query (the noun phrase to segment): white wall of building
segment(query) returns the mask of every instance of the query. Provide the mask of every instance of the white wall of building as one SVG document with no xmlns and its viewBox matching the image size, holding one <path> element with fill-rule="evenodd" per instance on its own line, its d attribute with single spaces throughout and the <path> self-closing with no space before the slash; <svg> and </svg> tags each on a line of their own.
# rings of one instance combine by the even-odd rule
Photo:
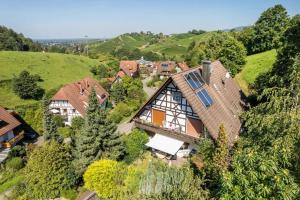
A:
<svg viewBox="0 0 300 200">
<path fill-rule="evenodd" d="M 61 115 L 64 119 L 65 124 L 70 126 L 73 118 L 78 116 L 82 116 L 68 101 L 64 100 L 52 100 L 49 106 L 50 110 L 55 114 L 57 114 Z"/>
</svg>

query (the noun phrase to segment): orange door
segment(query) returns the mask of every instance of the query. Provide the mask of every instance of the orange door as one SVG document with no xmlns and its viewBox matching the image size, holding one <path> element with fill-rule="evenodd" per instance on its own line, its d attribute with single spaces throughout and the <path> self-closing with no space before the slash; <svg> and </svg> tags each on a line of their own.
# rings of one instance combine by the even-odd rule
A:
<svg viewBox="0 0 300 200">
<path fill-rule="evenodd" d="M 164 111 L 156 110 L 157 109 L 152 109 L 152 121 L 154 125 L 162 126 L 163 124 L 164 119 L 165 121 L 165 115 L 166 115 Z"/>
<path fill-rule="evenodd" d="M 203 124 L 202 124 L 201 120 L 190 118 L 188 116 L 186 124 L 187 130 L 187 134 L 192 135 L 190 136 L 196 137 L 198 138 L 202 132 L 203 128 Z"/>
</svg>

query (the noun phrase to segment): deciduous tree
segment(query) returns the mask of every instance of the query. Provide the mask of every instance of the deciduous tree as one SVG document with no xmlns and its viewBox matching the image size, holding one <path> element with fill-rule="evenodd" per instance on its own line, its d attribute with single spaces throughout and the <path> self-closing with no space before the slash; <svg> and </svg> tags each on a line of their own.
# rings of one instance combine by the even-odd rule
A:
<svg viewBox="0 0 300 200">
<path fill-rule="evenodd" d="M 20 98 L 25 99 L 38 99 L 42 97 L 44 92 L 44 90 L 40 87 L 37 85 L 37 81 L 35 77 L 36 76 L 31 75 L 29 72 L 24 70 L 16 77 L 14 77 L 12 81 L 14 93 L 15 92 Z"/>
<path fill-rule="evenodd" d="M 31 153 L 27 164 L 25 170 L 25 179 L 26 193 L 29 199 L 51 199 L 59 197 L 61 191 L 65 189 L 71 188 L 75 183 L 75 178 L 73 169 L 71 163 L 71 157 L 69 151 L 65 146 L 58 143 L 54 141 L 49 141 L 51 142 L 47 142 L 42 146 L 37 148 Z"/>
</svg>

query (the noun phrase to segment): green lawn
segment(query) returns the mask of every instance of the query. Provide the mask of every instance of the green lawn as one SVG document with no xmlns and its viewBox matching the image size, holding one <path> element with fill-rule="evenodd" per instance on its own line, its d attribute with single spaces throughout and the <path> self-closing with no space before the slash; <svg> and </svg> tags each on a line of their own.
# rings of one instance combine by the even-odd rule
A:
<svg viewBox="0 0 300 200">
<path fill-rule="evenodd" d="M 0 51 L 0 81 L 6 80 L 10 80 L 14 75 L 18 75 L 22 70 L 27 70 L 33 74 L 39 74 L 43 80 L 43 81 L 38 84 L 47 91 L 51 89 L 56 88 L 67 83 L 70 83 L 83 78 L 87 76 L 93 76 L 90 72 L 90 67 L 94 66 L 99 64 L 99 61 L 85 57 L 73 55 L 54 53 L 28 52 L 24 52 Z M 32 100 L 23 100 L 16 96 L 11 89 L 11 85 L 0 83 L 0 105 L 6 107 L 13 108 L 18 105 L 22 105 L 35 102 Z"/>
<path fill-rule="evenodd" d="M 276 59 L 276 50 L 272 50 L 264 52 L 248 56 L 246 59 L 247 62 L 242 71 L 238 74 L 237 74 L 235 78 L 246 95 L 250 93 L 248 85 L 253 83 L 258 75 L 263 73 L 266 72 L 271 69 Z"/>
</svg>

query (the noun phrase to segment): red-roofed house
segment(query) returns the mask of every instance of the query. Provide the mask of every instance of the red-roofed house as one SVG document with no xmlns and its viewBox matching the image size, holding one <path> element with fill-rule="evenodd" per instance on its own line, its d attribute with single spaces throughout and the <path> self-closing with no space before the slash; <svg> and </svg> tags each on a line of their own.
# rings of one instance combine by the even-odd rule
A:
<svg viewBox="0 0 300 200">
<path fill-rule="evenodd" d="M 13 146 L 24 137 L 24 133 L 20 127 L 21 126 L 21 122 L 16 119 L 13 115 L 13 114 L 4 109 L 5 108 L 0 107 L 0 149 L 3 148 L 9 148 Z M 1 159 L 0 157 L 0 161 L 1 163 Z"/>
<path fill-rule="evenodd" d="M 70 125 L 73 117 L 80 116 L 84 116 L 86 108 L 88 105 L 88 99 L 91 92 L 93 88 L 95 89 L 97 96 L 99 100 L 99 106 L 104 107 L 106 106 L 107 100 L 109 95 L 107 91 L 95 80 L 90 78 L 86 78 L 74 83 L 68 84 L 61 88 L 52 98 L 49 106 L 52 113 L 56 114 L 60 114 L 64 119 L 65 124 Z"/>
<path fill-rule="evenodd" d="M 112 83 L 110 84 L 119 83 L 120 82 L 122 78 L 126 75 L 123 71 L 119 71 L 115 76 L 115 77 L 108 78 L 110 79 L 108 80 Z"/>
<path fill-rule="evenodd" d="M 127 75 L 133 77 L 137 77 L 139 73 L 139 67 L 137 62 L 136 61 L 122 60 L 124 61 L 120 61 L 120 70 L 121 70 Z"/>
</svg>

